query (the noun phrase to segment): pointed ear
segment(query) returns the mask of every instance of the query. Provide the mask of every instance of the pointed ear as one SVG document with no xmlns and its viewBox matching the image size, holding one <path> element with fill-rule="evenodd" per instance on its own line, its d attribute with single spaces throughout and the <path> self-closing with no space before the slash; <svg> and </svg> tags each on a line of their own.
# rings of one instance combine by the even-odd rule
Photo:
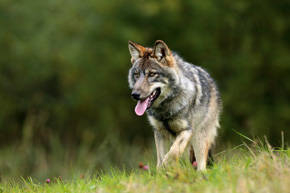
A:
<svg viewBox="0 0 290 193">
<path fill-rule="evenodd" d="M 154 50 L 154 54 L 157 58 L 158 61 L 164 62 L 169 59 L 170 59 L 171 54 L 172 55 L 170 50 L 166 44 L 161 40 L 157 40 L 155 43 Z"/>
<path fill-rule="evenodd" d="M 129 51 L 131 55 L 131 61 L 133 64 L 135 60 L 136 62 L 136 59 L 141 58 L 143 56 L 144 52 L 147 49 L 142 46 L 138 44 L 131 41 L 128 42 L 129 50 Z"/>
</svg>

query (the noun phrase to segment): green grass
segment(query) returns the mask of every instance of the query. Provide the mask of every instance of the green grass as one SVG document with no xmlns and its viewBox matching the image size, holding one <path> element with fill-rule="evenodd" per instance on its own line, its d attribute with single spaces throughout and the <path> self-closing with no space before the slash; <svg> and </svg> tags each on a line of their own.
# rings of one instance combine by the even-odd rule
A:
<svg viewBox="0 0 290 193">
<path fill-rule="evenodd" d="M 5 192 L 100 192 L 173 192 L 220 192 L 224 193 L 231 192 L 241 192 L 245 193 L 249 192 L 258 192 L 272 193 L 289 192 L 290 188 L 290 149 L 274 149 L 267 143 L 257 145 L 253 140 L 254 144 L 250 147 L 244 143 L 240 147 L 226 151 L 215 156 L 216 161 L 213 167 L 203 172 L 199 172 L 186 164 L 180 163 L 177 167 L 157 172 L 154 164 L 149 165 L 149 169 L 145 170 L 136 168 L 132 170 L 126 168 L 120 169 L 111 169 L 101 172 L 100 171 L 90 176 L 81 177 L 77 174 L 69 179 L 52 178 L 50 183 L 29 178 L 19 178 L 17 179 L 3 178 L 0 185 L 0 193 Z"/>
</svg>

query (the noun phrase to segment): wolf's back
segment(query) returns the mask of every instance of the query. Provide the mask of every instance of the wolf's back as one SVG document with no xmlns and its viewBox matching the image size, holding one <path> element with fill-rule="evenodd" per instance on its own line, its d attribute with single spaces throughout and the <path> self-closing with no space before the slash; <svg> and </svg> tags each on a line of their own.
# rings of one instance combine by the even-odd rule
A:
<svg viewBox="0 0 290 193">
<path fill-rule="evenodd" d="M 216 84 L 212 77 L 211 77 L 207 71 L 200 67 L 184 61 L 183 59 L 176 54 L 174 54 L 174 58 L 175 58 L 178 70 L 183 75 L 179 76 L 183 85 L 184 83 L 186 86 L 180 86 L 184 88 L 183 95 L 185 100 L 183 102 L 188 104 L 188 110 L 195 114 L 201 119 L 203 119 L 202 117 L 216 119 L 218 119 L 222 106 L 219 92 Z M 192 97 L 186 97 L 190 95 Z M 189 99 L 191 101 L 185 101 Z M 202 120 L 200 121 L 202 125 Z"/>
</svg>

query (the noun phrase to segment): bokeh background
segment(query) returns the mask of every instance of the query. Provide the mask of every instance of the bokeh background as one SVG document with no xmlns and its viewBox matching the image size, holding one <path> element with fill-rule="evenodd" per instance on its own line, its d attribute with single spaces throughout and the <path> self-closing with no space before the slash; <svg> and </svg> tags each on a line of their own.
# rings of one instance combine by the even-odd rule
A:
<svg viewBox="0 0 290 193">
<path fill-rule="evenodd" d="M 63 176 L 67 177 L 81 173 L 88 173 L 112 167 L 135 167 L 141 161 L 155 160 L 152 128 L 148 124 L 146 116 L 139 117 L 134 114 L 135 101 L 131 99 L 127 81 L 127 73 L 131 65 L 128 49 L 128 40 L 132 40 L 146 46 L 153 46 L 156 40 L 161 39 L 188 61 L 207 69 L 216 81 L 220 90 L 223 103 L 223 111 L 218 146 L 226 144 L 236 145 L 242 143 L 242 137 L 235 130 L 249 137 L 262 138 L 266 136 L 272 145 L 281 146 L 281 130 L 287 143 L 290 137 L 290 2 L 286 0 L 273 1 L 253 0 L 230 1 L 160 0 L 137 0 L 133 1 L 125 0 L 49 0 L 45 1 L 33 0 L 0 0 L 0 177 L 30 176 L 41 179 L 51 176 Z"/>
</svg>

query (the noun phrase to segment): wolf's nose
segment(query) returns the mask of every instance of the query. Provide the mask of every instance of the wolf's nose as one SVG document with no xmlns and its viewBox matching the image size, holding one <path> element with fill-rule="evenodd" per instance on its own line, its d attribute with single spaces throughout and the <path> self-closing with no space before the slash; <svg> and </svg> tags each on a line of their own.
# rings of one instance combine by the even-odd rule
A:
<svg viewBox="0 0 290 193">
<path fill-rule="evenodd" d="M 139 100 L 140 98 L 140 94 L 136 92 L 133 92 L 132 94 L 132 98 L 136 100 Z"/>
</svg>

